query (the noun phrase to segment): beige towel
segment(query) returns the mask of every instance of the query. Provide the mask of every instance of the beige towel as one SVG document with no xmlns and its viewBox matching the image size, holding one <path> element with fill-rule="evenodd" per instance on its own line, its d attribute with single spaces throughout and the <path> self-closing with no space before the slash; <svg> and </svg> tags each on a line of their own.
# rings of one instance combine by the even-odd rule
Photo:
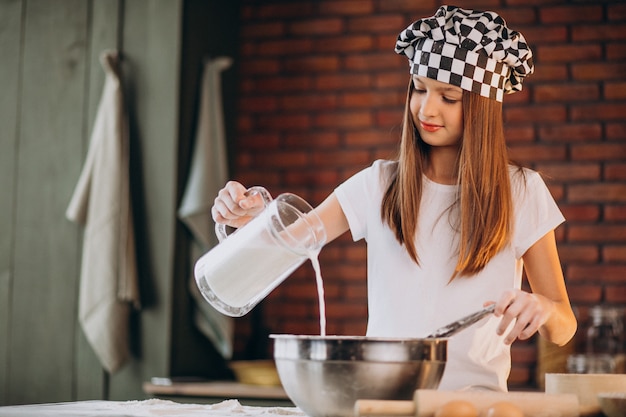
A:
<svg viewBox="0 0 626 417">
<path fill-rule="evenodd" d="M 219 57 L 212 60 L 207 60 L 204 65 L 201 89 L 201 100 L 190 172 L 183 198 L 178 211 L 178 216 L 192 232 L 194 240 L 191 253 L 191 271 L 196 260 L 205 252 L 218 243 L 214 231 L 214 224 L 210 211 L 217 193 L 224 185 L 228 178 L 228 168 L 223 116 L 221 85 L 221 72 L 230 67 L 233 60 L 227 57 Z M 229 359 L 232 355 L 233 323 L 232 319 L 216 311 L 202 297 L 192 276 L 188 286 L 195 301 L 194 314 L 194 321 L 197 328 L 209 339 L 224 358 Z"/>
<path fill-rule="evenodd" d="M 129 357 L 129 314 L 132 306 L 139 308 L 139 297 L 133 224 L 129 184 L 129 147 L 128 128 L 123 101 L 123 92 L 120 78 L 118 54 L 114 51 L 104 51 L 99 58 L 105 72 L 104 88 L 96 116 L 85 163 L 66 213 L 68 219 L 84 226 L 83 246 L 79 298 L 79 319 L 84 332 L 105 370 L 112 373 L 119 369 Z"/>
</svg>

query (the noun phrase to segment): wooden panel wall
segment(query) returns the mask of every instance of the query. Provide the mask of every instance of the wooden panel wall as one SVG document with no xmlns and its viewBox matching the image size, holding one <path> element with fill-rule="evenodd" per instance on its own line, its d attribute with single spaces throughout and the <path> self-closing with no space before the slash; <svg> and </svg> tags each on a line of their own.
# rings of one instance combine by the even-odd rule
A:
<svg viewBox="0 0 626 417">
<path fill-rule="evenodd" d="M 49 0 L 1 0 L 0 5 L 0 88 L 3 93 L 0 97 L 0 405 L 96 398 L 142 398 L 141 383 L 152 376 L 169 374 L 171 296 L 178 114 L 179 61 L 182 1 L 152 0 L 115 1 Z M 91 127 L 102 88 L 103 73 L 97 57 L 103 49 L 123 46 L 132 126 L 132 183 L 136 206 L 141 286 L 145 294 L 144 309 L 136 318 L 136 359 L 109 379 L 104 374 L 77 323 L 77 294 L 80 265 L 82 230 L 65 219 L 64 213 L 79 175 L 87 149 Z"/>
</svg>

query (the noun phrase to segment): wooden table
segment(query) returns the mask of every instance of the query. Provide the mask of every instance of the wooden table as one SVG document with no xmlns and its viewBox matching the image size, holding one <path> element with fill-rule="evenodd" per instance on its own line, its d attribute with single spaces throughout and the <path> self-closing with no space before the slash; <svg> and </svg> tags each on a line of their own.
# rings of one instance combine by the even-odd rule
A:
<svg viewBox="0 0 626 417">
<path fill-rule="evenodd" d="M 179 381 L 166 378 L 153 378 L 152 380 L 143 384 L 144 392 L 158 398 L 181 402 L 204 403 L 215 403 L 230 399 L 237 399 L 242 405 L 255 406 L 284 406 L 293 407 L 293 403 L 289 399 L 282 386 L 249 385 L 231 381 Z"/>
</svg>

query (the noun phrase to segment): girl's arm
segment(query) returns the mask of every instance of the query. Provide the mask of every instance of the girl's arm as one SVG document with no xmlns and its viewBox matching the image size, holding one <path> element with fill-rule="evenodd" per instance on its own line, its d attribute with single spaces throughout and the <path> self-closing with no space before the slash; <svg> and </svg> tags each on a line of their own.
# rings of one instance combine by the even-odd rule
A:
<svg viewBox="0 0 626 417">
<path fill-rule="evenodd" d="M 349 224 L 338 200 L 334 193 L 331 193 L 315 210 L 315 211 L 324 224 L 327 236 L 327 241 L 329 242 L 335 239 L 344 233 L 349 229 Z"/>
<path fill-rule="evenodd" d="M 557 250 L 554 232 L 552 230 L 531 246 L 523 256 L 524 266 L 532 293 L 516 290 L 506 292 L 496 305 L 495 315 L 502 315 L 503 319 L 498 329 L 498 333 L 502 335 L 512 320 L 517 319 L 516 323 L 505 339 L 505 343 L 511 343 L 517 338 L 522 339 L 529 339 L 537 330 L 546 339 L 558 345 L 564 345 L 573 337 L 577 327 L 577 322 L 571 307 L 566 288 Z"/>
<path fill-rule="evenodd" d="M 224 224 L 236 228 L 242 227 L 263 210 L 264 206 L 262 198 L 258 195 L 247 195 L 245 186 L 238 182 L 234 181 L 229 181 L 219 192 L 214 202 L 212 209 L 212 214 L 213 220 L 217 223 Z M 328 242 L 333 240 L 348 230 L 349 226 L 339 202 L 333 192 L 315 210 L 325 226 Z"/>
</svg>

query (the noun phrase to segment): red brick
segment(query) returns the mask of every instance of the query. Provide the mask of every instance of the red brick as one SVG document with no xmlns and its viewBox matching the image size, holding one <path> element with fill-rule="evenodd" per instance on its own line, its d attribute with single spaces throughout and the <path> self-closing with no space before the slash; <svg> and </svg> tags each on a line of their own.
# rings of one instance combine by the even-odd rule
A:
<svg viewBox="0 0 626 417">
<path fill-rule="evenodd" d="M 626 63 L 614 63 L 600 62 L 598 63 L 576 63 L 572 65 L 572 73 L 573 79 L 582 81 L 595 80 L 601 81 L 612 80 L 622 80 L 626 71 Z"/>
<path fill-rule="evenodd" d="M 361 52 L 368 52 L 374 47 L 374 40 L 372 36 L 356 35 L 352 36 L 346 35 L 342 35 L 337 37 L 327 37 L 314 40 L 313 48 L 314 52 L 323 53 Z"/>
<path fill-rule="evenodd" d="M 510 105 L 523 104 L 527 104 L 530 102 L 530 98 L 531 94 L 530 93 L 531 89 L 530 85 L 527 85 L 528 88 L 525 88 L 521 91 L 516 92 L 513 94 L 508 94 L 504 100 L 504 102 L 507 106 Z"/>
<path fill-rule="evenodd" d="M 607 262 L 617 262 L 626 263 L 626 244 L 621 245 L 610 245 L 603 247 L 602 252 L 603 259 Z M 625 277 L 625 283 L 626 281 L 626 275 Z"/>
<path fill-rule="evenodd" d="M 614 5 L 609 4 L 607 8 L 608 10 L 607 14 L 609 20 L 626 20 L 626 4 L 623 3 L 619 4 L 612 4 Z"/>
<path fill-rule="evenodd" d="M 276 76 L 259 78 L 250 83 L 249 90 L 260 93 L 273 92 L 275 93 L 289 91 L 289 92 L 302 91 L 310 91 L 313 87 L 312 77 L 297 75 L 295 76 Z"/>
<path fill-rule="evenodd" d="M 547 125 L 539 127 L 538 135 L 539 139 L 543 141 L 576 142 L 579 141 L 594 141 L 602 138 L 602 126 L 598 123 L 567 123 L 569 124 L 555 125 Z"/>
<path fill-rule="evenodd" d="M 274 96 L 259 96 L 257 97 L 247 97 L 239 102 L 239 110 L 245 112 L 256 113 L 275 112 L 278 106 L 277 103 L 278 99 Z"/>
<path fill-rule="evenodd" d="M 598 262 L 600 257 L 598 247 L 595 245 L 578 245 L 558 244 L 558 250 L 561 261 L 568 264 L 581 263 L 589 264 Z"/>
<path fill-rule="evenodd" d="M 568 200 L 574 202 L 626 202 L 626 183 L 610 183 L 604 182 L 587 185 L 578 185 L 574 184 L 569 186 L 568 193 Z"/>
<path fill-rule="evenodd" d="M 522 25 L 530 25 L 536 23 L 536 15 L 535 8 L 531 7 L 517 7 L 515 8 L 510 8 L 502 10 L 500 14 L 506 21 L 509 27 L 515 30 Z M 489 9 L 496 11 L 495 9 Z"/>
<path fill-rule="evenodd" d="M 563 3 L 563 0 L 507 0 L 506 3 L 510 6 L 544 6 L 546 5 L 558 3 L 559 4 Z"/>
<path fill-rule="evenodd" d="M 262 75 L 267 75 L 278 74 L 280 68 L 280 64 L 278 60 L 272 59 L 254 59 L 246 62 L 246 64 L 240 67 L 240 76 L 248 76 L 261 74 Z M 244 91 L 250 91 L 246 90 L 242 89 Z"/>
<path fill-rule="evenodd" d="M 594 304 L 600 302 L 602 299 L 602 287 L 597 285 L 590 285 L 572 284 L 568 278 L 567 286 L 568 294 L 571 302 L 577 304 Z"/>
<path fill-rule="evenodd" d="M 626 225 L 600 224 L 596 225 L 569 225 L 567 235 L 570 242 L 606 243 L 615 242 L 623 242 L 626 235 Z"/>
<path fill-rule="evenodd" d="M 584 5 L 574 5 L 570 6 L 551 6 L 539 8 L 539 14 L 541 22 L 550 24 L 557 23 L 564 23 L 569 24 L 583 22 L 594 22 L 601 21 L 603 17 L 603 13 L 602 6 L 598 5 L 599 6 L 592 5 L 588 6 Z"/>
<path fill-rule="evenodd" d="M 335 166 L 339 164 L 348 165 L 362 165 L 368 163 L 370 160 L 368 152 L 361 150 L 336 150 L 329 152 L 317 152 L 312 155 L 312 162 L 317 166 Z"/>
<path fill-rule="evenodd" d="M 607 303 L 620 304 L 626 304 L 626 285 L 612 286 L 610 285 L 605 288 L 605 300 Z"/>
<path fill-rule="evenodd" d="M 567 102 L 584 101 L 597 100 L 599 97 L 599 86 L 596 84 L 546 84 L 534 86 L 534 97 L 537 102 Z"/>
<path fill-rule="evenodd" d="M 605 179 L 610 181 L 621 180 L 626 180 L 626 162 L 622 163 L 617 163 L 613 164 L 609 163 L 605 164 Z"/>
<path fill-rule="evenodd" d="M 382 12 L 402 12 L 408 14 L 414 20 L 407 21 L 406 26 L 412 21 L 424 17 L 432 16 L 437 8 L 440 4 L 440 2 L 433 0 L 423 0 L 419 1 L 407 0 L 379 0 L 377 3 L 377 8 Z"/>
<path fill-rule="evenodd" d="M 274 193 L 272 188 L 279 184 L 281 178 L 280 173 L 272 171 L 272 173 L 266 169 L 262 169 L 257 166 L 252 166 L 252 162 L 241 162 L 242 156 L 238 155 L 237 160 L 237 165 L 238 169 L 237 173 L 233 178 L 243 184 L 262 184 L 267 187 L 272 195 L 279 195 Z M 250 156 L 248 153 L 246 157 Z M 250 157 L 245 159 L 251 159 Z"/>
<path fill-rule="evenodd" d="M 612 103 L 605 102 L 601 103 L 597 103 L 593 105 L 573 105 L 571 111 L 571 118 L 575 121 L 586 121 L 590 120 L 594 121 L 603 120 L 623 120 L 624 116 L 626 113 L 626 103 Z"/>
<path fill-rule="evenodd" d="M 377 50 L 382 52 L 393 53 L 395 46 L 398 34 L 388 33 L 390 34 L 377 34 L 375 37 L 375 43 L 374 48 Z M 406 62 L 407 74 L 408 72 L 408 61 L 405 57 Z"/>
<path fill-rule="evenodd" d="M 626 206 L 622 205 L 606 205 L 604 208 L 604 216 L 607 221 L 613 221 L 626 222 Z"/>
<path fill-rule="evenodd" d="M 602 46 L 595 44 L 590 45 L 582 44 L 574 44 L 570 45 L 540 45 L 535 48 L 537 55 L 537 61 L 546 62 L 564 62 L 587 61 L 594 61 L 602 58 Z"/>
<path fill-rule="evenodd" d="M 603 160 L 607 161 L 614 160 L 623 161 L 626 154 L 626 143 L 598 143 L 594 144 L 574 144 L 571 148 L 571 159 L 581 161 L 585 160 L 589 161 L 596 160 Z"/>
<path fill-rule="evenodd" d="M 399 107 L 397 111 L 389 110 L 380 110 L 376 112 L 375 117 L 376 123 L 378 127 L 396 127 L 401 125 L 402 119 L 403 110 Z"/>
<path fill-rule="evenodd" d="M 356 304 L 344 302 L 331 302 L 326 304 L 326 316 L 328 320 L 332 320 L 345 318 L 350 317 L 367 317 L 367 305 L 363 303 L 356 303 Z"/>
<path fill-rule="evenodd" d="M 342 264 L 326 265 L 322 273 L 324 277 L 339 277 L 347 282 L 358 282 L 364 280 L 367 274 L 366 264 L 364 263 L 358 265 L 350 265 Z"/>
<path fill-rule="evenodd" d="M 568 222 L 578 222 L 582 221 L 589 222 L 595 222 L 599 221 L 601 211 L 599 205 L 595 204 L 561 204 L 560 207 L 564 215 Z"/>
<path fill-rule="evenodd" d="M 611 61 L 621 60 L 626 58 L 626 49 L 623 42 L 616 42 L 612 43 L 606 43 L 606 58 Z"/>
<path fill-rule="evenodd" d="M 329 1 L 324 1 L 319 4 L 319 10 L 320 14 L 329 15 L 362 15 L 373 14 L 374 10 L 374 2 L 371 0 L 327 0 Z"/>
<path fill-rule="evenodd" d="M 299 131 L 297 132 L 290 132 L 285 134 L 284 137 L 283 145 L 287 146 L 291 148 L 301 147 L 315 149 L 334 149 L 338 147 L 340 142 L 339 133 L 335 131 L 312 132 L 308 131 L 304 132 Z"/>
<path fill-rule="evenodd" d="M 259 3 L 248 9 L 243 10 L 243 17 L 252 20 L 257 19 L 262 20 L 288 18 L 306 16 L 311 16 L 313 12 L 313 5 L 308 2 L 295 2 L 297 3 L 282 2 L 268 3 L 269 4 Z"/>
<path fill-rule="evenodd" d="M 626 81 L 622 81 L 618 82 L 609 82 L 605 83 L 604 88 L 604 97 L 609 100 L 626 99 Z"/>
<path fill-rule="evenodd" d="M 535 137 L 535 131 L 533 127 L 529 125 L 525 124 L 523 125 L 509 125 L 505 126 L 505 135 L 507 142 L 511 143 L 516 142 L 530 142 L 534 141 Z"/>
<path fill-rule="evenodd" d="M 315 116 L 315 125 L 320 127 L 329 128 L 361 128 L 371 126 L 373 123 L 372 113 L 368 111 L 346 111 L 344 112 L 320 113 Z"/>
<path fill-rule="evenodd" d="M 566 151 L 565 147 L 559 146 L 524 145 L 515 144 L 511 144 L 510 149 L 510 155 L 513 160 L 524 163 L 542 161 L 558 161 L 565 160 L 566 156 Z"/>
<path fill-rule="evenodd" d="M 264 115 L 255 121 L 256 128 L 278 131 L 296 129 L 300 129 L 302 130 L 310 128 L 312 124 L 310 115 L 300 114 L 280 115 Z"/>
<path fill-rule="evenodd" d="M 280 39 L 276 40 L 265 40 L 261 42 L 244 42 L 240 49 L 241 54 L 246 60 L 257 57 L 278 56 L 308 55 L 311 53 L 313 44 L 311 40 L 307 39 Z"/>
<path fill-rule="evenodd" d="M 373 149 L 372 152 L 371 160 L 383 159 L 387 160 L 391 159 L 395 159 L 397 156 L 397 146 L 391 147 L 378 147 Z"/>
<path fill-rule="evenodd" d="M 594 266 L 586 265 L 573 265 L 568 268 L 569 274 L 569 278 L 576 281 L 597 281 L 601 280 L 606 283 L 614 283 L 623 282 L 626 275 L 626 265 L 609 265 L 603 264 Z"/>
<path fill-rule="evenodd" d="M 543 44 L 555 42 L 564 42 L 568 41 L 568 31 L 565 25 L 560 26 L 556 25 L 549 25 L 537 26 L 533 25 L 531 26 L 521 26 L 515 29 L 523 34 L 528 43 L 532 46 L 538 44 Z"/>
<path fill-rule="evenodd" d="M 246 133 L 251 131 L 254 123 L 253 118 L 248 115 L 240 114 L 237 118 L 237 129 L 239 133 Z"/>
<path fill-rule="evenodd" d="M 626 123 L 615 122 L 611 123 L 606 123 L 606 135 L 608 139 L 617 139 L 622 140 L 626 139 Z"/>
<path fill-rule="evenodd" d="M 573 162 L 559 163 L 546 162 L 536 164 L 535 169 L 541 172 L 544 178 L 548 178 L 552 181 L 572 182 L 579 181 L 598 181 L 601 177 L 601 168 L 599 164 L 585 163 L 571 163 Z"/>
<path fill-rule="evenodd" d="M 242 148 L 253 150 L 266 149 L 271 148 L 275 148 L 279 145 L 280 141 L 280 137 L 277 133 L 273 132 L 269 133 L 260 133 L 252 132 L 254 133 L 242 134 L 238 136 L 238 146 Z"/>
<path fill-rule="evenodd" d="M 272 153 L 267 154 L 258 152 L 254 155 L 255 163 L 262 166 L 266 166 L 274 168 L 292 168 L 301 166 L 310 163 L 309 153 L 296 151 L 292 152 L 287 151 L 282 151 L 280 154 Z"/>
<path fill-rule="evenodd" d="M 403 68 L 407 68 L 407 59 L 404 57 L 393 53 L 393 51 L 376 53 L 358 55 L 350 55 L 345 57 L 344 64 L 345 69 L 349 71 L 362 71 L 383 70 Z"/>
<path fill-rule="evenodd" d="M 374 15 L 363 17 L 357 17 L 349 18 L 348 23 L 348 31 L 351 33 L 361 33 L 365 32 L 370 33 L 393 33 L 397 34 L 408 25 L 406 21 L 401 15 L 391 14 L 386 15 Z"/>
<path fill-rule="evenodd" d="M 340 99 L 340 103 L 342 107 L 351 108 L 349 107 L 357 108 L 361 107 L 368 108 L 372 108 L 390 106 L 400 106 L 404 104 L 404 95 L 400 92 L 389 92 L 372 90 L 367 92 L 349 92 L 342 95 Z"/>
<path fill-rule="evenodd" d="M 626 39 L 626 24 L 613 24 L 601 23 L 603 24 L 589 25 L 578 25 L 574 31 L 572 31 L 572 39 L 574 42 L 585 41 L 598 41 L 621 40 Z"/>
<path fill-rule="evenodd" d="M 338 70 L 340 65 L 339 57 L 327 55 L 325 56 L 308 56 L 300 58 L 291 58 L 285 59 L 284 67 L 288 72 L 295 73 L 329 72 Z"/>
<path fill-rule="evenodd" d="M 525 122 L 531 123 L 544 122 L 562 122 L 566 120 L 567 115 L 566 108 L 560 105 L 537 105 L 532 107 L 513 107 L 504 109 L 504 119 L 506 123 Z"/>
<path fill-rule="evenodd" d="M 352 90 L 357 89 L 370 88 L 372 83 L 372 77 L 368 74 L 320 74 L 315 79 L 315 90 Z"/>
<path fill-rule="evenodd" d="M 367 302 L 367 286 L 364 279 L 362 284 L 351 283 L 351 285 L 346 285 L 344 290 L 346 298 L 354 300 L 360 300 L 363 302 Z"/>
<path fill-rule="evenodd" d="M 339 18 L 310 18 L 312 19 L 299 20 L 296 22 L 288 25 L 288 31 L 291 35 L 300 36 L 331 35 L 341 34 L 344 30 L 343 20 Z"/>
<path fill-rule="evenodd" d="M 346 132 L 345 137 L 345 144 L 350 147 L 360 148 L 363 147 L 380 147 L 386 145 L 397 145 L 399 142 L 399 135 L 393 135 L 387 130 L 378 130 L 366 129 L 368 130 Z"/>
<path fill-rule="evenodd" d="M 240 35 L 242 39 L 255 39 L 264 38 L 279 37 L 285 35 L 285 26 L 284 22 L 262 22 L 258 23 L 248 24 L 242 26 L 241 30 Z"/>
<path fill-rule="evenodd" d="M 563 64 L 545 64 L 538 62 L 535 66 L 535 72 L 528 77 L 528 83 L 531 84 L 536 83 L 542 81 L 557 81 L 561 82 L 569 78 L 569 71 L 567 65 Z"/>
<path fill-rule="evenodd" d="M 277 108 L 284 110 L 292 111 L 317 110 L 325 111 L 337 108 L 338 104 L 338 99 L 336 95 L 330 94 L 309 93 L 309 94 L 288 95 L 281 97 L 277 100 L 279 104 Z"/>
<path fill-rule="evenodd" d="M 408 71 L 408 65 L 406 71 L 380 72 L 375 75 L 374 87 L 379 88 L 392 88 L 401 89 L 405 98 L 408 87 L 408 83 L 410 78 Z"/>
</svg>

